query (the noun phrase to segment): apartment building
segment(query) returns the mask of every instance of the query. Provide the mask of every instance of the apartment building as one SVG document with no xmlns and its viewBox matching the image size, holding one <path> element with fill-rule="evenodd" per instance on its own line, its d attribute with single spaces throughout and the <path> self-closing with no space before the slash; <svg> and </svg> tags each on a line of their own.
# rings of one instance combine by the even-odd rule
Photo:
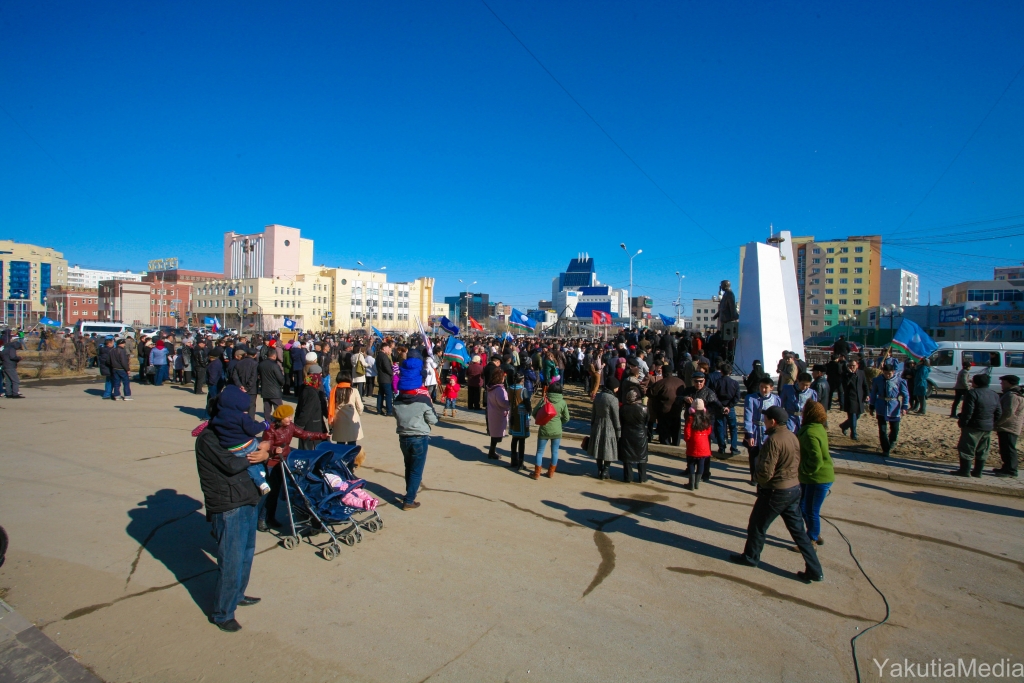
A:
<svg viewBox="0 0 1024 683">
<path fill-rule="evenodd" d="M 47 311 L 47 296 L 51 286 L 67 287 L 67 262 L 61 253 L 49 247 L 20 243 L 10 240 L 0 240 L 0 320 L 11 326 L 20 326 L 33 323 Z"/>
</svg>

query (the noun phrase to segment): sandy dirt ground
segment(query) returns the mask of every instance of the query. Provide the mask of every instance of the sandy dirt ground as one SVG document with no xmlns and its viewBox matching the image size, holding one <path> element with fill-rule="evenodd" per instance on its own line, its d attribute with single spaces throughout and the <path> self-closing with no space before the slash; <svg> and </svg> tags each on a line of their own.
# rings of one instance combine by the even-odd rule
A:
<svg viewBox="0 0 1024 683">
<path fill-rule="evenodd" d="M 12 537 L 0 584 L 11 604 L 106 681 L 410 681 L 853 681 L 849 639 L 884 616 L 883 603 L 861 574 L 835 528 L 825 525 L 820 551 L 826 582 L 806 586 L 792 577 L 804 565 L 777 521 L 758 569 L 732 566 L 727 555 L 742 548 L 752 498 L 743 463 L 715 462 L 713 483 L 687 492 L 672 458 L 651 457 L 651 481 L 644 485 L 594 480 L 592 462 L 576 447 L 566 448 L 556 478 L 535 481 L 485 457 L 487 438 L 478 427 L 452 424 L 434 430 L 419 511 L 403 513 L 391 504 L 404 485 L 392 419 L 366 415 L 369 489 L 382 499 L 385 528 L 328 563 L 307 545 L 284 551 L 271 534 L 260 534 L 249 593 L 264 598 L 258 606 L 238 609 L 243 632 L 224 634 L 206 622 L 216 573 L 189 432 L 199 419 L 203 399 L 174 387 L 136 387 L 133 403 L 103 402 L 95 385 L 69 383 L 25 388 L 28 399 L 0 403 L 0 520 Z M 859 560 L 892 604 L 892 620 L 861 639 L 861 663 L 868 681 L 872 658 L 922 660 L 959 657 L 1023 658 L 1024 500 L 843 477 L 836 484 L 823 511 L 848 537 Z"/>
</svg>

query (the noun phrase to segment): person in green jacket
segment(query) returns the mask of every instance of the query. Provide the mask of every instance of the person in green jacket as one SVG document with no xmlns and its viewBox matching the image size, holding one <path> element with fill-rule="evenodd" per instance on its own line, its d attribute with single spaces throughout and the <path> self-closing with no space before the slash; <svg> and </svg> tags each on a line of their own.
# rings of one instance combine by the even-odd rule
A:
<svg viewBox="0 0 1024 683">
<path fill-rule="evenodd" d="M 825 543 L 820 535 L 820 509 L 835 479 L 833 463 L 830 453 L 826 426 L 827 414 L 822 403 L 815 401 L 807 401 L 803 409 L 802 425 L 797 434 L 800 445 L 799 481 L 802 489 L 801 510 L 807 529 L 808 537 L 819 546 Z"/>
<path fill-rule="evenodd" d="M 531 477 L 536 480 L 540 478 L 542 469 L 544 452 L 547 444 L 551 442 L 551 463 L 547 471 L 548 478 L 552 478 L 556 469 L 563 424 L 568 422 L 570 418 L 569 411 L 564 399 L 562 385 L 559 381 L 548 386 L 546 390 L 546 397 L 556 409 L 557 415 L 543 425 L 538 425 L 538 443 L 535 468 Z M 533 414 L 536 422 L 537 416 L 544 407 L 546 402 L 541 399 L 533 410 Z"/>
</svg>

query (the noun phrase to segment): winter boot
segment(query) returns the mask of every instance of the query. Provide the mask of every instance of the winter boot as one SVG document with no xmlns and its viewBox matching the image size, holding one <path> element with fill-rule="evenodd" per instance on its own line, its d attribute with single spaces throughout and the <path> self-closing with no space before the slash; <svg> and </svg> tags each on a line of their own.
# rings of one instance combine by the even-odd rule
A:
<svg viewBox="0 0 1024 683">
<path fill-rule="evenodd" d="M 541 466 L 535 466 L 533 474 L 532 473 L 531 478 L 535 480 L 539 480 L 541 476 L 542 468 Z"/>
<path fill-rule="evenodd" d="M 961 477 L 970 477 L 971 461 L 961 457 L 959 460 L 960 465 L 958 470 L 949 471 L 948 474 Z"/>
<path fill-rule="evenodd" d="M 547 471 L 547 477 L 552 479 L 554 475 L 556 470 L 556 465 L 550 465 Z"/>
</svg>

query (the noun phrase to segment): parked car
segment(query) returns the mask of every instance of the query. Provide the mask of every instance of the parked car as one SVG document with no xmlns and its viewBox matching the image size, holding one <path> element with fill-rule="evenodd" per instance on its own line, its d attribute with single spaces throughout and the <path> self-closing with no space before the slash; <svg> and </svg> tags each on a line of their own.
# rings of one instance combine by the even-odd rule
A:
<svg viewBox="0 0 1024 683">
<path fill-rule="evenodd" d="M 1013 342 L 1003 343 L 963 341 L 965 342 L 938 342 L 938 349 L 929 356 L 929 361 L 932 367 L 928 383 L 936 389 L 950 390 L 954 388 L 957 375 L 962 368 L 964 360 L 970 360 L 972 364 L 971 375 L 987 373 L 995 380 L 1002 375 L 1015 375 L 1021 377 L 1024 385 L 1024 342 Z M 998 388 L 998 381 L 993 381 L 992 385 Z"/>
<path fill-rule="evenodd" d="M 95 334 L 98 336 L 113 336 L 115 339 L 125 337 L 137 338 L 137 331 L 131 326 L 118 322 L 93 322 L 79 321 L 75 326 L 75 335 L 88 336 Z"/>
</svg>

